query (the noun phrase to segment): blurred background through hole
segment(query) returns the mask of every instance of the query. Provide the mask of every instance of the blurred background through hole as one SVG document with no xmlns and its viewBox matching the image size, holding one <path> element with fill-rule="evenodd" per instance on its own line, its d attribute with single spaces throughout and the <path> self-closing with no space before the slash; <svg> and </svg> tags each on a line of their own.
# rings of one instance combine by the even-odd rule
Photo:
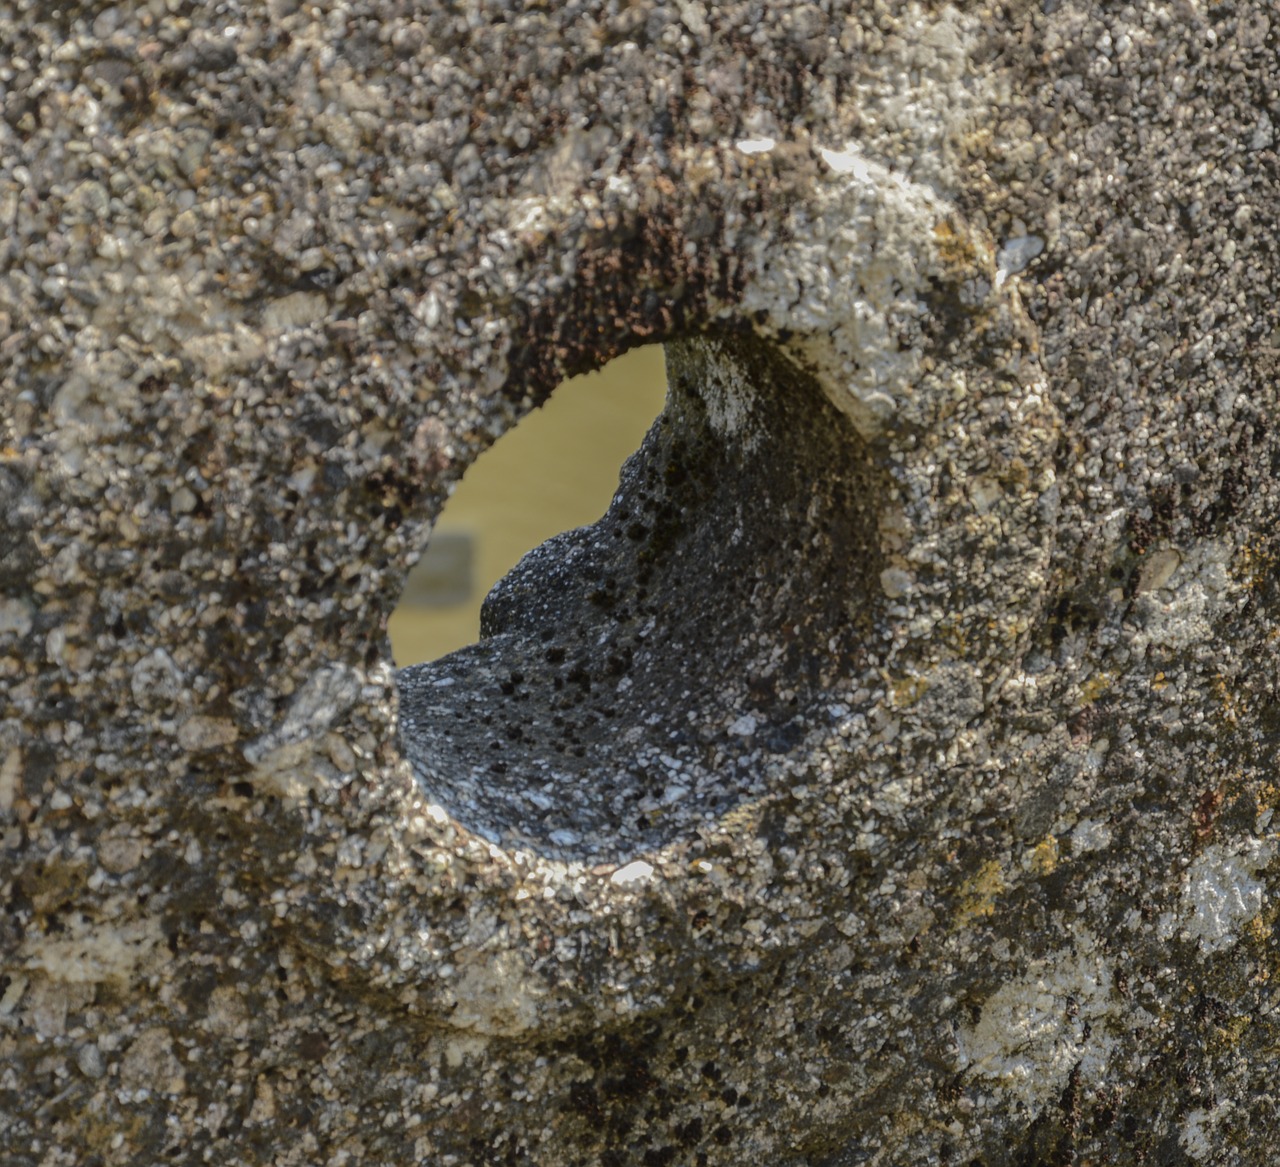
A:
<svg viewBox="0 0 1280 1167">
<path fill-rule="evenodd" d="M 486 594 L 528 551 L 563 531 L 589 524 L 601 517 L 615 493 L 622 464 L 638 447 L 663 405 L 667 386 L 662 346 L 656 344 L 632 350 L 596 372 L 566 381 L 556 389 L 544 407 L 531 413 L 476 460 L 448 501 L 432 534 L 427 551 L 411 573 L 404 594 L 388 625 L 394 659 L 399 667 L 437 658 L 478 640 L 480 606 Z"/>
</svg>

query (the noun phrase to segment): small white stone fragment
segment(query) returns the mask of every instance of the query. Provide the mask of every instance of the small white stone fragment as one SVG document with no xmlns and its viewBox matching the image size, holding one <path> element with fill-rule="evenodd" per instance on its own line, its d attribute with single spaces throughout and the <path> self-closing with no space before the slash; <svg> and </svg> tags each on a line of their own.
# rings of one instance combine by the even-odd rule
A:
<svg viewBox="0 0 1280 1167">
<path fill-rule="evenodd" d="M 1083 818 L 1076 826 L 1071 835 L 1071 850 L 1073 855 L 1079 855 L 1106 848 L 1112 842 L 1112 833 L 1108 824 L 1102 821 Z"/>
<path fill-rule="evenodd" d="M 524 962 L 514 951 L 499 951 L 472 952 L 468 963 L 459 967 L 454 987 L 456 1004 L 450 1018 L 450 1025 L 457 1030 L 471 1030 L 477 1036 L 514 1036 L 533 1028 L 538 1022 L 540 997 L 544 991 L 536 980 L 528 975 Z M 468 1048 L 478 1053 L 484 1046 L 475 1045 Z M 468 1038 L 458 1037 L 455 1041 L 466 1042 Z"/>
<path fill-rule="evenodd" d="M 1179 1137 L 1179 1144 L 1189 1157 L 1197 1162 L 1211 1162 L 1221 1142 L 1215 1135 L 1215 1127 L 1233 1108 L 1232 1102 L 1228 1100 L 1208 1110 L 1199 1107 L 1186 1115 Z"/>
<path fill-rule="evenodd" d="M 1146 557 L 1139 574 L 1137 593 L 1142 594 L 1162 588 L 1170 581 L 1182 562 L 1182 554 L 1175 549 L 1170 548 L 1154 551 Z"/>
<path fill-rule="evenodd" d="M 309 325 L 323 318 L 327 309 L 327 299 L 323 294 L 316 292 L 298 291 L 276 299 L 270 302 L 263 311 L 263 323 L 266 328 L 274 330 Z"/>
<path fill-rule="evenodd" d="M 1263 111 L 1259 117 L 1250 140 L 1249 149 L 1253 151 L 1269 148 L 1273 144 L 1275 136 L 1273 124 L 1267 112 Z"/>
<path fill-rule="evenodd" d="M 91 921 L 78 914 L 69 918 L 67 930 L 54 936 L 32 936 L 25 941 L 18 954 L 27 970 L 40 970 L 53 980 L 65 984 L 128 983 L 141 967 L 146 967 L 163 946 L 165 939 L 158 920 L 154 918 L 116 923 Z"/>
<path fill-rule="evenodd" d="M 997 270 L 994 287 L 999 288 L 1009 277 L 1022 271 L 1044 250 L 1044 239 L 1035 235 L 1026 235 L 1008 239 L 997 254 Z"/>
<path fill-rule="evenodd" d="M 677 7 L 683 24 L 694 37 L 703 38 L 709 36 L 710 30 L 707 20 L 705 6 L 698 0 L 677 0 Z"/>
<path fill-rule="evenodd" d="M 899 568 L 889 568 L 881 572 L 880 577 L 881 586 L 886 596 L 891 599 L 899 599 L 909 594 L 913 588 L 914 578 L 910 572 Z"/>
<path fill-rule="evenodd" d="M 46 656 L 50 663 L 59 664 L 64 662 L 67 643 L 65 627 L 59 626 L 50 630 L 46 637 Z"/>
<path fill-rule="evenodd" d="M 1134 651 L 1142 650 L 1152 643 L 1168 648 L 1181 649 L 1213 637 L 1216 618 L 1238 587 L 1232 572 L 1233 548 L 1213 539 L 1181 549 L 1181 562 L 1160 588 L 1145 592 L 1139 587 L 1135 609 L 1140 627 Z"/>
<path fill-rule="evenodd" d="M 132 1043 L 120 1062 L 119 1079 L 122 1087 L 133 1091 L 136 1097 L 143 1092 L 173 1094 L 183 1093 L 185 1087 L 185 1073 L 175 1051 L 172 1035 L 164 1028 L 157 1026 L 143 1031 Z"/>
<path fill-rule="evenodd" d="M 735 736 L 749 737 L 756 731 L 757 723 L 755 717 L 750 714 L 744 714 L 735 720 L 728 728 L 728 733 Z"/>
<path fill-rule="evenodd" d="M 196 714 L 189 718 L 178 730 L 177 739 L 180 746 L 188 752 L 194 752 L 217 749 L 235 742 L 238 737 L 238 731 L 234 723 L 229 719 Z"/>
<path fill-rule="evenodd" d="M 181 212 L 173 219 L 170 225 L 170 231 L 176 238 L 191 238 L 196 234 L 199 228 L 199 220 L 194 211 L 189 209 Z"/>
<path fill-rule="evenodd" d="M 13 633 L 19 636 L 25 635 L 32 626 L 33 612 L 31 605 L 21 599 L 3 598 L 0 602 L 0 635 Z"/>
<path fill-rule="evenodd" d="M 961 1068 L 969 1075 L 997 1083 L 1002 1090 L 1033 1111 L 1058 1095 L 1074 1069 L 1085 1083 L 1101 1078 L 1115 1041 L 1103 1025 L 1109 1006 L 1112 976 L 1094 936 L 1081 931 L 1073 948 L 1054 953 L 1045 959 L 1029 962 L 1022 976 L 1001 986 L 984 1004 L 978 1024 L 956 1034 Z"/>
<path fill-rule="evenodd" d="M 97 1045 L 90 1043 L 81 1047 L 76 1056 L 76 1063 L 81 1072 L 87 1077 L 95 1080 L 102 1077 L 106 1071 L 106 1066 L 102 1054 Z"/>
<path fill-rule="evenodd" d="M 1238 941 L 1240 927 L 1262 912 L 1264 905 L 1264 886 L 1254 875 L 1270 861 L 1275 845 L 1259 840 L 1250 840 L 1230 851 L 1225 845 L 1210 845 L 1191 865 L 1186 874 L 1182 898 L 1183 916 L 1186 932 L 1200 943 L 1201 949 L 1211 952 L 1228 948 Z"/>
<path fill-rule="evenodd" d="M 743 153 L 750 155 L 769 152 L 776 146 L 776 140 L 770 137 L 761 137 L 759 138 L 749 138 L 738 140 L 735 144 L 737 149 Z"/>
<path fill-rule="evenodd" d="M 23 770 L 23 754 L 21 749 L 15 746 L 7 751 L 0 765 L 0 811 L 7 812 L 11 810 L 22 787 L 21 782 Z"/>
<path fill-rule="evenodd" d="M 870 182 L 872 177 L 872 173 L 867 161 L 861 154 L 851 151 L 837 151 L 821 148 L 819 152 L 822 158 L 833 171 L 838 174 L 851 175 L 863 181 Z"/>
<path fill-rule="evenodd" d="M 614 871 L 610 877 L 610 883 L 616 886 L 632 886 L 648 882 L 654 874 L 654 869 L 652 865 L 642 860 L 636 860 Z"/>
<path fill-rule="evenodd" d="M 0 997 L 0 1017 L 11 1015 L 17 1007 L 23 996 L 29 983 L 29 978 L 19 973 L 15 975 L 11 973 L 8 985 Z"/>
</svg>

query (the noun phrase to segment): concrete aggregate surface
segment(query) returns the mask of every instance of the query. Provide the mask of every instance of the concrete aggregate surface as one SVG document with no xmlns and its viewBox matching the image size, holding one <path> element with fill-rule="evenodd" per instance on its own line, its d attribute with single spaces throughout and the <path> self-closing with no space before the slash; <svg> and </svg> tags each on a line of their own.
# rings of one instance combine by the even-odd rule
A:
<svg viewBox="0 0 1280 1167">
<path fill-rule="evenodd" d="M 998 3 L 543 0 L 127 0 L 116 5 L 0 0 L 0 1156 L 5 1167 L 175 1164 L 707 1167 L 1272 1165 L 1280 1145 L 1277 749 L 1280 719 L 1277 157 L 1280 27 L 1265 0 L 1004 0 Z M 545 543 L 493 590 L 476 646 L 397 673 L 385 623 L 451 489 L 475 457 L 571 376 L 654 340 L 666 342 L 671 395 L 601 522 Z"/>
</svg>

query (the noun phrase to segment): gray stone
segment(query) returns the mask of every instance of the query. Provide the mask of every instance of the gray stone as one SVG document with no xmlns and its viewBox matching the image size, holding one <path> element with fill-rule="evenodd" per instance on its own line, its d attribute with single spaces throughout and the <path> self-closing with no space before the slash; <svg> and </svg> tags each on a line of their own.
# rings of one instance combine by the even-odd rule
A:
<svg viewBox="0 0 1280 1167">
<path fill-rule="evenodd" d="M 909 4 L 267 3 L 0 7 L 0 403 L 0 1122 L 8 1162 L 571 1164 L 1271 1164 L 1276 1137 L 1277 595 L 1276 35 L 1269 4 Z M 384 627 L 449 489 L 475 457 L 569 376 L 656 339 L 667 343 L 672 395 L 601 522 L 536 550 L 488 598 L 478 645 L 396 676 Z"/>
</svg>

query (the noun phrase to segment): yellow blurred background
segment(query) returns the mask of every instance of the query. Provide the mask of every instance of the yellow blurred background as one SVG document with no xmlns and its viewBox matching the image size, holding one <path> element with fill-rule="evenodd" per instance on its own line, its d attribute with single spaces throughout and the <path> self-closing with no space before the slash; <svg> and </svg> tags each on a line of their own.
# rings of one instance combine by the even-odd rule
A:
<svg viewBox="0 0 1280 1167">
<path fill-rule="evenodd" d="M 528 551 L 560 532 L 596 521 L 605 511 L 616 489 L 621 465 L 637 448 L 662 406 L 667 392 L 662 346 L 652 345 L 630 351 L 601 370 L 561 384 L 546 403 L 503 436 L 471 466 L 441 514 L 426 552 L 411 574 L 405 594 L 388 623 L 394 658 L 398 667 L 433 659 L 478 640 L 480 606 L 489 589 Z"/>
</svg>

